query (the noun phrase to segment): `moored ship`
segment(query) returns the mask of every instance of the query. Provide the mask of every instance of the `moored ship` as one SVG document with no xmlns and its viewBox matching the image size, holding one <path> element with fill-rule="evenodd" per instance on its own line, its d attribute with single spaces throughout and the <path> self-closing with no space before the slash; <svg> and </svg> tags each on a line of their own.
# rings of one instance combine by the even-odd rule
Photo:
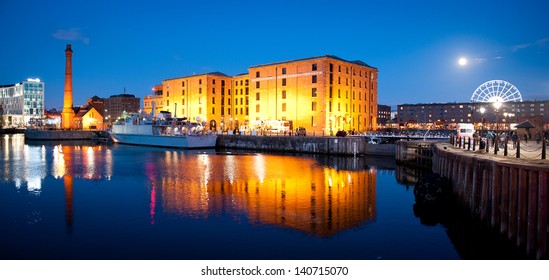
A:
<svg viewBox="0 0 549 280">
<path fill-rule="evenodd" d="M 214 148 L 216 145 L 217 135 L 203 129 L 202 125 L 190 122 L 185 119 L 170 119 L 150 120 L 144 119 L 134 116 L 121 123 L 114 124 L 110 132 L 110 136 L 115 143 L 150 146 L 187 149 Z"/>
</svg>

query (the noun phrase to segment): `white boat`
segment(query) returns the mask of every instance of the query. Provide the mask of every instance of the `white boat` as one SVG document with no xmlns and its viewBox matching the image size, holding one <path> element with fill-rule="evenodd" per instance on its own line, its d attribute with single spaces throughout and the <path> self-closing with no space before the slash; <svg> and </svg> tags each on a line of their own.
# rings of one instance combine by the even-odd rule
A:
<svg viewBox="0 0 549 280">
<path fill-rule="evenodd" d="M 114 124 L 110 132 L 110 135 L 114 142 L 124 144 L 164 147 L 188 149 L 209 148 L 214 148 L 216 144 L 217 135 L 209 132 L 205 132 L 199 124 L 192 124 L 192 123 L 175 119 L 171 120 L 165 120 L 147 121 L 136 118 L 129 118 L 126 122 Z"/>
</svg>

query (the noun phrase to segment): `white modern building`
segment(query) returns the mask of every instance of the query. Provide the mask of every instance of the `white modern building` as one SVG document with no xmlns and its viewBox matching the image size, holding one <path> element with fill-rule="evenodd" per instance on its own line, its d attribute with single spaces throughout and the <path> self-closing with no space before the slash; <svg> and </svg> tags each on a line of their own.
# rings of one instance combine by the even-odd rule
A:
<svg viewBox="0 0 549 280">
<path fill-rule="evenodd" d="M 43 118 L 44 114 L 44 83 L 38 79 L 27 79 L 27 80 L 19 83 L 8 85 L 0 85 L 0 104 L 2 115 L 2 121 L 1 123 L 3 127 L 23 127 L 33 123 L 37 120 Z"/>
</svg>

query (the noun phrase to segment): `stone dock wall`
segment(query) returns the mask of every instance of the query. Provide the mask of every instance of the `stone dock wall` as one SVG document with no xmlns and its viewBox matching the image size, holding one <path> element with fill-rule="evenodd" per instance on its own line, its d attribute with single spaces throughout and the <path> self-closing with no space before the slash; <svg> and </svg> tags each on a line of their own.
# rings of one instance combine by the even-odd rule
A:
<svg viewBox="0 0 549 280">
<path fill-rule="evenodd" d="M 529 160 L 507 159 L 480 153 L 467 153 L 446 143 L 436 143 L 433 149 L 432 167 L 433 171 L 441 176 L 449 179 L 452 183 L 453 191 L 470 210 L 473 214 L 514 243 L 529 255 L 539 259 L 548 259 L 548 248 L 549 200 L 549 165 L 547 160 Z"/>
<path fill-rule="evenodd" d="M 368 144 L 365 137 L 319 137 L 297 136 L 266 136 L 244 135 L 219 135 L 216 146 L 219 148 L 242 149 L 283 152 L 309 153 L 318 154 L 344 155 L 348 156 L 361 155 L 370 155 L 391 156 L 395 155 L 395 144 Z"/>
<path fill-rule="evenodd" d="M 97 136 L 96 131 L 79 131 L 73 130 L 75 131 L 67 130 L 46 130 L 30 129 L 26 129 L 25 132 L 25 138 L 32 140 L 89 140 Z"/>
</svg>

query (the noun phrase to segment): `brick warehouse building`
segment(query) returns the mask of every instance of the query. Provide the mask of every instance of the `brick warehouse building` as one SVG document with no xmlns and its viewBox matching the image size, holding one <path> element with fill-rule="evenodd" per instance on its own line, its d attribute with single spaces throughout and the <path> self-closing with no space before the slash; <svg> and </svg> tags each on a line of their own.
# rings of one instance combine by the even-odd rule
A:
<svg viewBox="0 0 549 280">
<path fill-rule="evenodd" d="M 378 69 L 360 61 L 348 61 L 335 56 L 328 55 L 253 66 L 249 67 L 248 72 L 232 77 L 219 72 L 215 72 L 169 79 L 162 81 L 162 99 L 154 102 L 160 102 L 160 107 L 178 117 L 187 117 L 194 121 L 207 121 L 209 125 L 219 129 L 231 129 L 257 121 L 278 120 L 291 122 L 292 128 L 303 127 L 309 132 L 320 134 L 329 134 L 339 130 L 351 130 L 360 131 L 373 130 L 377 128 Z M 145 111 L 149 113 L 152 106 L 148 104 Z"/>
</svg>

